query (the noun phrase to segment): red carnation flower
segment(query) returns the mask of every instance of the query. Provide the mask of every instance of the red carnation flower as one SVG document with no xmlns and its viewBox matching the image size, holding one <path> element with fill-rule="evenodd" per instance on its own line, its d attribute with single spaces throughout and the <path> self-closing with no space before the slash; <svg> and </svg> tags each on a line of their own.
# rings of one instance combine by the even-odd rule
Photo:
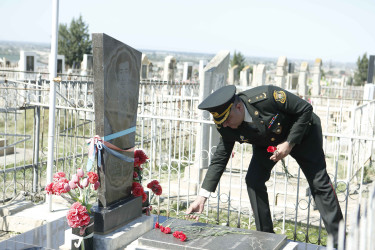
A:
<svg viewBox="0 0 375 250">
<path fill-rule="evenodd" d="M 274 146 L 270 146 L 267 148 L 267 152 L 272 153 L 276 151 L 277 149 L 278 148 Z"/>
<path fill-rule="evenodd" d="M 133 181 L 132 188 L 132 192 L 135 197 L 142 196 L 144 192 L 143 188 L 140 183 L 134 182 Z"/>
<path fill-rule="evenodd" d="M 97 173 L 93 172 L 89 172 L 87 173 L 89 180 L 88 178 L 89 182 L 90 183 L 95 184 L 98 180 L 99 178 Z"/>
<path fill-rule="evenodd" d="M 147 195 L 144 191 L 142 194 L 142 202 L 144 203 L 147 199 Z"/>
<path fill-rule="evenodd" d="M 159 227 L 161 232 L 164 232 L 164 227 L 160 225 Z"/>
<path fill-rule="evenodd" d="M 134 171 L 133 174 L 133 179 L 139 178 L 138 177 L 138 173 Z"/>
<path fill-rule="evenodd" d="M 155 223 L 155 228 L 159 228 L 160 227 L 158 222 Z"/>
<path fill-rule="evenodd" d="M 51 184 L 48 184 L 45 188 L 46 193 L 49 194 L 54 194 L 53 187 L 54 183 L 49 183 Z"/>
<path fill-rule="evenodd" d="M 89 224 L 90 220 L 90 216 L 88 215 L 86 207 L 81 204 L 82 203 L 76 202 L 71 206 L 71 207 L 66 216 L 68 220 L 68 225 L 73 228 L 82 227 L 86 226 Z"/>
<path fill-rule="evenodd" d="M 162 187 L 159 185 L 157 185 L 153 187 L 152 190 L 155 194 L 156 195 L 161 195 L 162 193 Z"/>
<path fill-rule="evenodd" d="M 162 193 L 162 188 L 157 180 L 155 180 L 151 181 L 151 182 L 147 184 L 147 187 L 153 191 L 156 195 L 161 195 Z"/>
<path fill-rule="evenodd" d="M 184 242 L 187 238 L 185 234 L 182 232 L 181 233 L 180 231 L 179 236 L 180 241 Z"/>
<path fill-rule="evenodd" d="M 159 185 L 159 182 L 156 180 L 155 180 L 151 181 L 151 182 L 147 184 L 147 188 L 151 189 L 154 185 Z"/>
<path fill-rule="evenodd" d="M 134 153 L 134 166 L 136 167 L 140 167 L 141 164 L 145 163 L 148 158 L 146 154 L 142 151 L 144 150 L 135 150 Z"/>
<path fill-rule="evenodd" d="M 62 193 L 67 193 L 67 191 L 65 189 L 65 184 L 70 182 L 66 179 L 64 178 L 60 178 L 58 182 L 54 183 L 53 188 L 53 194 L 60 195 Z"/>
<path fill-rule="evenodd" d="M 171 233 L 171 228 L 169 227 L 165 227 L 163 233 L 167 234 Z"/>
<path fill-rule="evenodd" d="M 58 182 L 60 178 L 64 178 L 65 177 L 65 173 L 63 172 L 58 172 L 53 175 L 53 180 L 54 182 Z"/>
<path fill-rule="evenodd" d="M 175 238 L 179 238 L 180 231 L 175 231 L 173 234 L 173 235 Z"/>
</svg>

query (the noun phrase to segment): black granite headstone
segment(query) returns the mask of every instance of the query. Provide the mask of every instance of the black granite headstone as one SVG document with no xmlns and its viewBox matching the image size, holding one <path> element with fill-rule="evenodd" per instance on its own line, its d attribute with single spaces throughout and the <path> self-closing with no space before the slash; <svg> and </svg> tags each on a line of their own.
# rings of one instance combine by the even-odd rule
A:
<svg viewBox="0 0 375 250">
<path fill-rule="evenodd" d="M 96 134 L 112 144 L 122 149 L 128 149 L 134 147 L 135 141 L 135 130 L 137 114 L 139 86 L 141 59 L 142 53 L 105 34 L 101 33 L 95 33 L 92 35 L 93 43 L 93 61 L 95 110 L 95 122 Z M 99 202 L 98 207 L 94 207 L 95 215 L 95 233 L 106 234 L 125 224 L 131 220 L 141 215 L 141 197 L 134 198 L 131 194 L 133 175 L 134 163 L 122 160 L 108 152 L 104 151 L 102 162 L 102 167 L 98 168 L 99 178 L 101 184 L 98 190 L 98 198 Z M 130 158 L 134 157 L 133 152 L 119 152 Z"/>
<path fill-rule="evenodd" d="M 286 242 L 286 236 L 282 235 L 255 231 L 251 230 L 226 227 L 224 226 L 216 226 L 208 224 L 176 219 L 170 219 L 162 223 L 164 227 L 171 223 L 170 227 L 172 231 L 183 231 L 186 235 L 188 240 L 182 242 L 171 234 L 164 234 L 158 229 L 153 229 L 138 239 L 138 243 L 144 246 L 153 247 L 159 249 L 187 249 L 191 250 L 196 249 L 214 250 L 223 249 L 249 250 L 254 249 L 280 249 Z M 235 233 L 227 233 L 223 235 L 215 236 L 211 236 L 215 233 L 219 234 L 225 231 L 230 231 Z M 189 233 L 192 229 L 197 230 L 198 227 L 202 227 L 199 232 Z"/>
</svg>

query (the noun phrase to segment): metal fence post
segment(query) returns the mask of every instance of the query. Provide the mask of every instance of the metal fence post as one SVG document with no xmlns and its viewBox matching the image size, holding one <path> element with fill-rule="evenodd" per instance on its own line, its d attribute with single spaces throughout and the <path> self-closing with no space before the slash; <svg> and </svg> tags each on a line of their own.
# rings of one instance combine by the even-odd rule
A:
<svg viewBox="0 0 375 250">
<path fill-rule="evenodd" d="M 40 125 L 40 106 L 36 106 L 34 112 L 35 112 L 34 119 L 34 146 L 33 173 L 33 193 L 37 193 L 39 191 L 38 188 L 38 184 L 39 162 L 39 145 Z M 38 102 L 41 103 L 41 92 L 40 88 L 42 84 L 42 81 L 40 73 L 38 76 L 37 88 L 38 88 L 37 92 L 38 98 Z"/>
</svg>

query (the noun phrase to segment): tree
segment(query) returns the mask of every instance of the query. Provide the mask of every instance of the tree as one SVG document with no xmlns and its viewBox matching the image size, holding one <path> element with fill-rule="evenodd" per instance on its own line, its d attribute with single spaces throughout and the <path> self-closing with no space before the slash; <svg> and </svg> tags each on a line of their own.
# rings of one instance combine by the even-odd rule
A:
<svg viewBox="0 0 375 250">
<path fill-rule="evenodd" d="M 77 20 L 73 18 L 70 24 L 70 27 L 67 26 L 67 24 L 59 24 L 58 50 L 58 54 L 61 54 L 65 56 L 65 62 L 68 66 L 72 67 L 74 62 L 79 63 L 83 60 L 83 54 L 90 54 L 92 50 L 92 43 L 90 39 L 90 35 L 88 31 L 88 26 L 83 20 L 81 15 Z"/>
<path fill-rule="evenodd" d="M 354 79 L 353 84 L 357 86 L 364 85 L 367 79 L 368 69 L 368 65 L 369 61 L 366 53 L 365 52 L 362 58 L 359 56 L 357 62 L 357 69 L 354 75 Z"/>
<path fill-rule="evenodd" d="M 236 65 L 238 65 L 239 73 L 245 66 L 245 59 L 243 55 L 239 52 L 234 51 L 234 54 L 232 59 L 230 63 L 232 67 Z"/>
</svg>

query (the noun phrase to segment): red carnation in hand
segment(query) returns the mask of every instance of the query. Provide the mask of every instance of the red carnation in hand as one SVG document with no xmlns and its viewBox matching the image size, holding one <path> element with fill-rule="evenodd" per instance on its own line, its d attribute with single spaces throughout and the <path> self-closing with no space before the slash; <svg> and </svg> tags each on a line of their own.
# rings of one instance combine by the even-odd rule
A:
<svg viewBox="0 0 375 250">
<path fill-rule="evenodd" d="M 146 154 L 142 151 L 144 150 L 135 150 L 134 153 L 134 166 L 136 167 L 140 167 L 141 164 L 145 163 L 148 158 Z"/>
<path fill-rule="evenodd" d="M 93 172 L 89 172 L 87 173 L 89 180 L 88 178 L 89 183 L 95 184 L 98 180 L 99 178 L 97 173 Z"/>
<path fill-rule="evenodd" d="M 165 227 L 163 233 L 167 234 L 171 233 L 171 228 L 169 227 Z"/>
<path fill-rule="evenodd" d="M 270 146 L 267 148 L 267 152 L 272 153 L 276 151 L 277 149 L 278 148 L 274 146 Z"/>
<path fill-rule="evenodd" d="M 155 228 L 159 228 L 160 227 L 158 222 L 155 223 Z"/>
</svg>

